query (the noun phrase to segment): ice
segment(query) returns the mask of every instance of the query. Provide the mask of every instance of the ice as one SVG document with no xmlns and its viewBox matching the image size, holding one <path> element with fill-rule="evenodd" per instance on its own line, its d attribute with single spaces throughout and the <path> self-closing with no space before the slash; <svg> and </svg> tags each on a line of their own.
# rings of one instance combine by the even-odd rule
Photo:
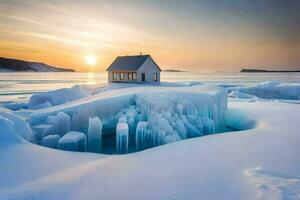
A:
<svg viewBox="0 0 300 200">
<path fill-rule="evenodd" d="M 134 88 L 126 91 L 128 96 L 124 97 L 125 92 L 119 91 L 114 96 L 107 92 L 105 97 L 91 97 L 74 101 L 63 105 L 32 111 L 29 121 L 36 123 L 32 126 L 46 125 L 50 126 L 55 123 L 56 115 L 62 111 L 72 118 L 72 126 L 89 127 L 89 118 L 99 117 L 106 127 L 112 127 L 114 131 L 108 133 L 116 135 L 116 128 L 120 115 L 125 114 L 130 136 L 132 127 L 137 126 L 135 134 L 142 136 L 146 147 L 141 145 L 141 149 L 168 143 L 173 143 L 124 156 L 117 156 L 97 154 L 64 152 L 40 147 L 26 142 L 17 142 L 24 140 L 16 133 L 13 121 L 0 116 L 0 199 L 75 199 L 117 199 L 130 196 L 131 199 L 180 199 L 184 198 L 189 199 L 255 199 L 259 198 L 268 199 L 299 199 L 299 162 L 299 115 L 300 109 L 299 104 L 273 101 L 253 102 L 254 103 L 229 101 L 229 110 L 225 107 L 226 99 L 222 102 L 224 91 L 200 86 L 178 88 L 169 88 L 170 92 L 165 88 L 147 88 L 141 87 L 141 91 Z M 223 124 L 239 130 L 251 128 L 242 132 L 233 132 L 180 141 L 185 138 L 185 131 L 187 138 L 218 132 Z M 66 140 L 66 143 L 74 149 L 78 150 L 78 141 L 88 132 L 81 132 L 79 137 L 72 136 L 73 140 Z M 222 118 L 222 113 L 227 113 L 226 118 Z M 144 94 L 149 92 L 152 94 L 146 97 Z M 132 116 L 133 109 L 137 116 Z M 80 116 L 74 121 L 75 116 Z"/>
<path fill-rule="evenodd" d="M 90 94 L 90 92 L 82 87 L 83 86 L 76 85 L 70 88 L 66 88 L 52 91 L 40 93 L 38 94 L 32 95 L 28 103 L 29 110 L 30 109 L 36 109 L 45 108 L 53 106 L 58 105 L 71 101 L 91 95 Z"/>
<path fill-rule="evenodd" d="M 215 124 L 213 120 L 207 117 L 206 118 L 202 118 L 203 128 L 203 134 L 210 134 L 215 133 Z"/>
<path fill-rule="evenodd" d="M 251 86 L 241 86 L 237 87 L 229 88 L 229 90 L 234 92 L 233 94 L 232 92 L 229 94 L 237 96 L 239 98 L 248 98 L 252 96 L 246 96 L 246 94 L 251 95 L 253 95 L 260 98 L 269 99 L 283 99 L 300 100 L 300 84 L 295 83 L 293 84 L 286 84 L 273 81 L 268 82 L 260 83 L 259 84 Z M 238 91 L 239 93 L 235 92 Z"/>
<path fill-rule="evenodd" d="M 58 142 L 60 139 L 61 138 L 60 135 L 49 135 L 45 137 L 44 137 L 41 142 L 41 145 L 47 147 L 51 148 L 58 149 Z"/>
<path fill-rule="evenodd" d="M 101 120 L 97 117 L 95 117 L 89 119 L 89 125 L 87 134 L 88 140 L 88 151 L 91 152 L 100 153 L 102 149 L 102 124 Z"/>
<path fill-rule="evenodd" d="M 86 152 L 87 150 L 87 143 L 86 136 L 84 133 L 75 131 L 70 131 L 61 138 L 59 139 L 58 144 L 59 149 L 64 150 L 75 151 Z"/>
<path fill-rule="evenodd" d="M 47 134 L 47 130 L 52 126 L 48 124 L 39 124 L 41 125 L 33 126 L 31 127 L 33 131 L 33 134 L 35 143 L 40 143 L 40 141 L 41 141 L 43 137 L 47 136 L 48 132 Z"/>
<path fill-rule="evenodd" d="M 71 116 L 71 129 L 80 131 L 85 132 L 87 131 L 89 118 L 96 116 L 100 118 L 102 122 L 104 132 L 110 132 L 115 131 L 117 121 L 115 117 L 122 109 L 127 108 L 135 103 L 134 95 L 119 95 L 115 96 L 109 95 L 102 95 L 98 96 L 97 95 L 89 97 L 74 101 L 67 104 L 53 107 L 47 109 L 37 110 L 30 115 L 28 121 L 31 126 L 33 126 L 42 123 L 47 120 L 48 116 L 55 115 L 60 112 L 63 112 L 70 116 Z"/>
<path fill-rule="evenodd" d="M 225 116 L 227 108 L 227 93 L 225 89 L 215 86 L 195 85 L 186 87 L 175 87 L 171 86 L 167 87 L 153 86 L 149 87 L 140 87 L 123 88 L 104 92 L 84 98 L 62 105 L 35 111 L 30 115 L 28 120 L 32 127 L 42 123 L 52 124 L 43 136 L 51 134 L 58 134 L 62 136 L 70 130 L 79 131 L 87 134 L 91 117 L 97 117 L 101 119 L 102 129 L 102 135 L 118 134 L 116 132 L 118 124 L 127 124 L 128 128 L 128 143 L 136 146 L 136 149 L 143 149 L 185 139 L 223 131 L 225 128 Z M 147 122 L 147 130 L 141 131 L 136 130 L 137 124 L 142 121 Z M 138 140 L 136 134 L 139 133 Z"/>
<path fill-rule="evenodd" d="M 58 135 L 62 136 L 68 132 L 70 131 L 70 117 L 66 114 L 63 112 L 59 112 L 55 117 L 54 119 L 50 119 L 52 120 L 50 121 L 54 123 L 47 129 L 45 134 L 44 135 L 54 134 L 58 134 Z"/>
<path fill-rule="evenodd" d="M 176 126 L 175 128 L 178 133 L 179 133 L 180 137 L 180 138 L 185 139 L 187 138 L 187 131 L 183 123 L 180 119 L 176 119 Z"/>
<path fill-rule="evenodd" d="M 254 98 L 258 98 L 254 95 L 247 94 L 239 91 L 231 91 L 228 95 L 229 97 L 236 98 L 249 99 Z"/>
<path fill-rule="evenodd" d="M 21 136 L 15 132 L 14 128 L 16 128 L 16 127 L 13 122 L 8 119 L 1 116 L 0 117 L 0 141 L 3 141 L 17 143 L 21 142 L 22 140 Z"/>
<path fill-rule="evenodd" d="M 21 136 L 26 140 L 30 142 L 34 142 L 34 138 L 33 133 L 30 127 L 27 122 L 18 116 L 8 110 L 0 108 L 0 116 L 1 116 L 6 119 L 7 119 L 12 122 L 14 126 L 13 127 L 14 131 Z M 4 129 L 0 129 L 1 132 L 6 130 Z"/>
<path fill-rule="evenodd" d="M 117 124 L 116 133 L 116 149 L 117 153 L 121 154 L 122 153 L 126 153 L 128 152 L 129 138 L 129 128 L 127 123 L 124 123 L 122 122 Z"/>
<path fill-rule="evenodd" d="M 152 146 L 152 136 L 151 132 L 148 128 L 148 122 L 144 121 L 140 121 L 137 126 L 136 131 L 136 139 L 135 137 L 136 149 L 137 151 L 142 150 L 143 150 Z"/>
<path fill-rule="evenodd" d="M 50 103 L 48 101 L 35 105 L 31 105 L 30 104 L 29 109 L 39 109 L 48 108 L 52 106 L 51 103 Z"/>
</svg>

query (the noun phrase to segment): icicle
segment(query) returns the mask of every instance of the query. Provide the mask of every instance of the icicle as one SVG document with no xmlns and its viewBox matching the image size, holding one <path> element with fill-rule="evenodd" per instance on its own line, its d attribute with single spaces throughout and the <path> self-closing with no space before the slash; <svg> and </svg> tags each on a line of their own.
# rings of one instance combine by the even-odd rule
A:
<svg viewBox="0 0 300 200">
<path fill-rule="evenodd" d="M 148 122 L 144 121 L 140 121 L 137 126 L 136 131 L 136 151 L 141 150 L 146 148 L 149 136 L 149 132 L 147 128 L 148 124 Z"/>
<path fill-rule="evenodd" d="M 88 138 L 88 151 L 91 152 L 100 153 L 102 149 L 102 124 L 101 120 L 97 117 L 93 118 L 89 118 L 89 123 L 87 136 Z"/>
<path fill-rule="evenodd" d="M 129 134 L 129 128 L 127 123 L 119 123 L 117 124 L 116 133 L 116 150 L 118 154 L 127 153 L 128 153 Z"/>
</svg>

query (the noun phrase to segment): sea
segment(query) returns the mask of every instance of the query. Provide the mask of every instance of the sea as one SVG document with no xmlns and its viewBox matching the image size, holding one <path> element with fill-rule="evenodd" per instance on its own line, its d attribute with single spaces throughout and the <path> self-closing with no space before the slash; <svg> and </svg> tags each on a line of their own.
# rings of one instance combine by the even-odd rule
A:
<svg viewBox="0 0 300 200">
<path fill-rule="evenodd" d="M 93 85 L 100 84 L 107 84 L 107 73 L 105 72 L 100 73 L 84 72 L 34 72 L 5 72 L 0 74 L 0 103 L 11 102 L 26 102 L 30 96 L 36 93 L 38 93 L 56 89 L 70 87 L 77 84 Z M 268 81 L 276 81 L 284 83 L 300 83 L 300 73 L 222 73 L 208 73 L 186 72 L 161 72 L 161 82 L 188 82 L 195 81 L 209 84 L 226 86 L 247 85 L 251 85 Z"/>
</svg>

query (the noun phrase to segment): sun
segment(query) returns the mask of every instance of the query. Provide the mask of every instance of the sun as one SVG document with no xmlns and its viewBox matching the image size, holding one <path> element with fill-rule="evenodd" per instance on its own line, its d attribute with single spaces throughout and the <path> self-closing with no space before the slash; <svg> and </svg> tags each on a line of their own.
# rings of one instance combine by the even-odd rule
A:
<svg viewBox="0 0 300 200">
<path fill-rule="evenodd" d="M 90 55 L 88 56 L 86 56 L 85 59 L 86 64 L 90 66 L 95 66 L 97 64 L 97 60 L 96 56 Z"/>
</svg>

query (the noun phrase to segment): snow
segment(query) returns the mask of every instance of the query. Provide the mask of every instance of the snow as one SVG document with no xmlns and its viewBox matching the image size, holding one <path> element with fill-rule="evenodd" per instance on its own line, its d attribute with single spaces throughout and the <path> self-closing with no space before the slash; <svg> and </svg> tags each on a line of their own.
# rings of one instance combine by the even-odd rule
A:
<svg viewBox="0 0 300 200">
<path fill-rule="evenodd" d="M 117 88 L 48 108 L 31 111 L 13 113 L 5 109 L 0 110 L 0 199 L 92 199 L 207 199 L 300 199 L 300 175 L 299 140 L 300 105 L 296 100 L 284 102 L 268 100 L 261 100 L 262 96 L 251 102 L 242 98 L 229 98 L 227 110 L 226 91 L 214 86 L 195 85 L 180 87 L 175 86 L 147 87 Z M 87 151 L 86 133 L 90 136 L 100 132 L 100 122 L 102 122 L 102 133 L 109 130 L 114 130 L 126 144 L 127 140 L 133 132 L 137 148 L 144 151 L 121 155 L 109 155 L 63 151 L 52 149 L 26 142 L 19 135 L 23 134 L 19 124 L 28 124 L 16 114 L 28 119 L 29 124 L 36 129 L 40 125 L 40 132 L 53 125 L 57 119 L 65 119 L 70 117 L 70 131 L 59 140 L 61 149 Z M 221 132 L 225 125 L 233 129 L 242 130 L 217 134 L 210 134 Z M 47 136 L 43 140 L 52 139 L 58 136 Z M 80 133 L 74 129 L 86 130 Z M 157 147 L 151 149 L 148 145 Z M 204 137 L 194 137 L 204 135 Z"/>
<path fill-rule="evenodd" d="M 257 194 L 256 198 L 259 199 L 267 200 L 284 199 L 290 199 L 295 200 L 300 198 L 300 178 L 290 177 L 283 175 L 270 172 L 267 171 L 260 167 L 256 167 L 256 168 L 251 169 L 247 169 L 243 172 L 245 176 L 251 184 L 257 189 Z"/>
<path fill-rule="evenodd" d="M 86 135 L 83 133 L 75 131 L 70 131 L 61 138 L 59 139 L 58 144 L 59 149 L 63 150 L 74 151 L 80 151 L 84 152 L 87 151 L 87 144 Z"/>
<path fill-rule="evenodd" d="M 89 118 L 89 125 L 87 134 L 88 140 L 88 151 L 90 152 L 101 153 L 102 147 L 102 124 L 101 120 L 97 117 L 93 117 L 95 118 Z"/>
</svg>

